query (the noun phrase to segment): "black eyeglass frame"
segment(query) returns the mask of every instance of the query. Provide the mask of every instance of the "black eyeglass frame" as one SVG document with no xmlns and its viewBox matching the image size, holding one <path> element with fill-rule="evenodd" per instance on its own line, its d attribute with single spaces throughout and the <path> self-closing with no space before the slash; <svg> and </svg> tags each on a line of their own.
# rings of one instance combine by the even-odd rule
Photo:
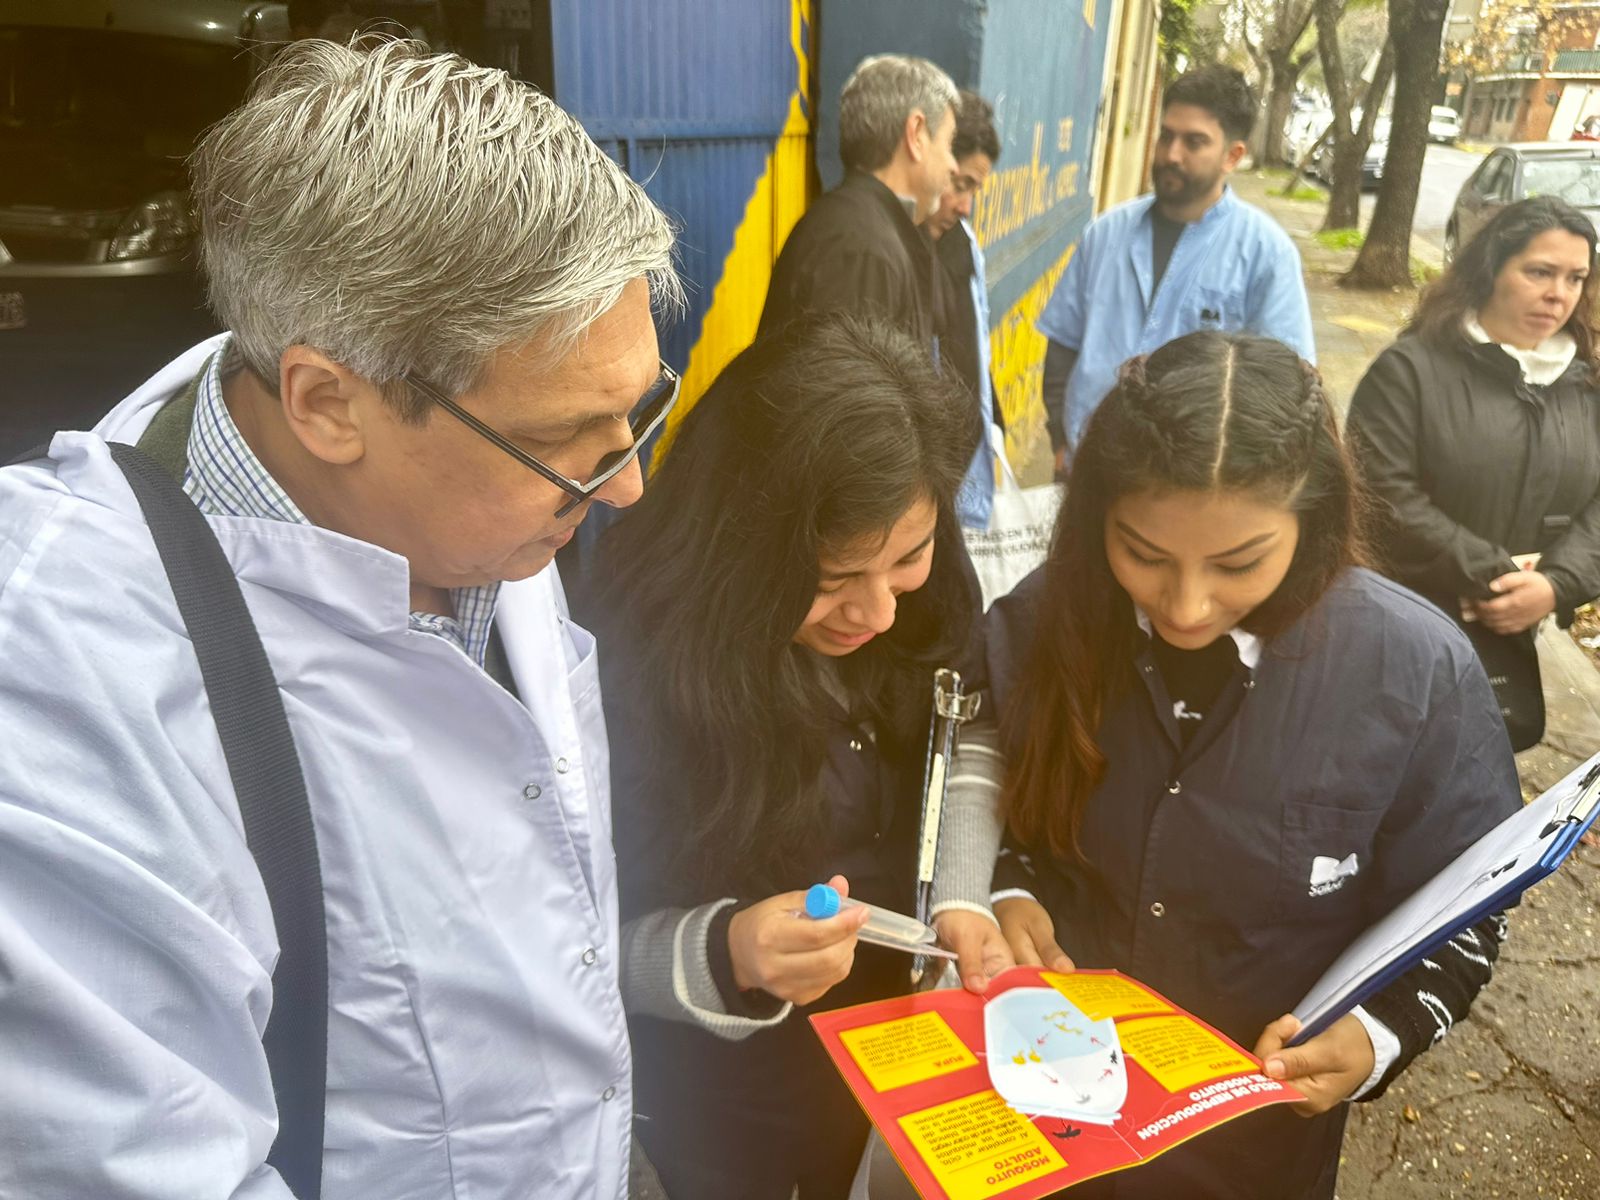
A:
<svg viewBox="0 0 1600 1200">
<path fill-rule="evenodd" d="M 567 494 L 570 499 L 556 511 L 556 518 L 564 517 L 581 503 L 589 499 L 636 458 L 647 440 L 661 425 L 676 403 L 681 385 L 681 376 L 663 361 L 656 381 L 635 406 L 636 416 L 630 417 L 629 428 L 633 442 L 629 448 L 610 452 L 600 459 L 593 476 L 584 483 L 561 473 L 527 452 L 473 415 L 425 379 L 410 373 L 403 373 L 401 379 L 475 432 Z"/>
</svg>

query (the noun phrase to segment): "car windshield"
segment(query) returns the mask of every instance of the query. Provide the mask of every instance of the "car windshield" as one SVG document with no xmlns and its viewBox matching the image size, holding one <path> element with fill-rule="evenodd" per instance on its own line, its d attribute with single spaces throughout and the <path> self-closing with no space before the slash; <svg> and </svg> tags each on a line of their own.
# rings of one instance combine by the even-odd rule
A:
<svg viewBox="0 0 1600 1200">
<path fill-rule="evenodd" d="M 1523 165 L 1523 193 L 1524 197 L 1551 196 L 1578 207 L 1591 208 L 1600 207 L 1600 159 L 1553 159 L 1544 161 L 1530 160 Z"/>
<path fill-rule="evenodd" d="M 249 77 L 249 58 L 230 46 L 110 31 L 0 25 L 0 204 L 129 203 L 141 189 L 174 185 L 199 133 L 240 101 Z"/>
</svg>

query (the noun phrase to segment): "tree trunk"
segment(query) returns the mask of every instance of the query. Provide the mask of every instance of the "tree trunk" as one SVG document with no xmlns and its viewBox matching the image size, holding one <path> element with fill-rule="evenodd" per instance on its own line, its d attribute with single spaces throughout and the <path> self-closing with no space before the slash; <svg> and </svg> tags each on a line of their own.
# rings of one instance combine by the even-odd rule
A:
<svg viewBox="0 0 1600 1200">
<path fill-rule="evenodd" d="M 1261 48 L 1271 70 L 1264 124 L 1260 128 L 1258 165 L 1279 166 L 1289 165 L 1284 152 L 1284 128 L 1291 111 L 1295 88 L 1300 75 L 1310 60 L 1313 50 L 1297 56 L 1294 49 L 1310 23 L 1314 0 L 1279 0 L 1270 36 Z"/>
<path fill-rule="evenodd" d="M 1357 146 L 1354 138 L 1340 138 L 1333 149 L 1328 208 L 1321 228 L 1323 232 L 1355 228 L 1359 227 L 1362 168 L 1366 148 Z"/>
<path fill-rule="evenodd" d="M 1272 74 L 1271 65 L 1266 56 L 1245 36 L 1243 40 L 1255 68 L 1254 94 L 1259 97 L 1269 94 Z M 1264 162 L 1263 146 L 1266 128 L 1264 122 L 1258 121 L 1248 142 L 1250 158 L 1258 163 Z"/>
<path fill-rule="evenodd" d="M 1382 102 L 1394 70 L 1393 41 L 1386 41 L 1373 76 L 1362 99 L 1362 120 L 1355 131 L 1335 144 L 1329 202 L 1323 231 L 1358 227 L 1363 164 L 1370 145 Z"/>
<path fill-rule="evenodd" d="M 1287 165 L 1283 145 L 1284 128 L 1290 114 L 1299 73 L 1291 47 L 1283 53 L 1271 55 L 1271 86 L 1266 110 L 1262 144 L 1262 165 L 1273 166 Z"/>
<path fill-rule="evenodd" d="M 1427 128 L 1438 79 L 1443 27 L 1450 0 L 1388 0 L 1390 39 L 1396 47 L 1405 47 L 1408 53 L 1396 56 L 1394 101 L 1384 175 L 1368 234 L 1354 266 L 1341 282 L 1348 287 L 1372 289 L 1411 286 L 1410 242 L 1427 140 Z"/>
<path fill-rule="evenodd" d="M 1361 156 L 1356 155 L 1350 120 L 1351 105 L 1338 33 L 1338 25 L 1345 12 L 1347 0 L 1315 0 L 1314 13 L 1318 50 L 1322 63 L 1325 83 L 1332 110 L 1330 128 L 1332 169 L 1330 175 L 1330 197 L 1322 229 L 1328 231 L 1353 227 L 1358 223 Z"/>
<path fill-rule="evenodd" d="M 1292 110 L 1294 96 L 1299 77 L 1311 60 L 1313 50 L 1296 56 L 1291 48 L 1280 54 L 1274 52 L 1270 57 L 1271 83 L 1261 141 L 1261 161 L 1264 166 L 1294 166 L 1287 157 L 1284 147 L 1284 130 Z"/>
</svg>

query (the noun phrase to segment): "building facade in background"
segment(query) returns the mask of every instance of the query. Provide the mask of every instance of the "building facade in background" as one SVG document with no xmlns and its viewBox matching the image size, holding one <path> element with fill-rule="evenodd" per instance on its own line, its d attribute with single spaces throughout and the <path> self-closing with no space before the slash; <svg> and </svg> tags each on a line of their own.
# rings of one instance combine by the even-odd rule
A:
<svg viewBox="0 0 1600 1200">
<path fill-rule="evenodd" d="M 1496 141 L 1568 140 L 1579 123 L 1600 111 L 1600 2 L 1553 3 L 1547 0 L 1459 0 L 1446 31 L 1446 62 L 1452 64 L 1452 79 L 1462 82 L 1461 98 L 1450 102 L 1461 109 L 1463 131 L 1467 137 Z"/>
</svg>

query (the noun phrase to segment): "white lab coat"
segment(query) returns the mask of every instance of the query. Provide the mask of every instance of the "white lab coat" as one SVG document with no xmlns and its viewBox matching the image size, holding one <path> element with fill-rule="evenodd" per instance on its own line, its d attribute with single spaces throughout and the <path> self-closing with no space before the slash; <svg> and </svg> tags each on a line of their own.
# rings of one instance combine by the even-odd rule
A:
<svg viewBox="0 0 1600 1200">
<path fill-rule="evenodd" d="M 450 642 L 408 628 L 408 564 L 391 552 L 318 528 L 245 518 L 212 518 L 274 667 L 300 753 L 319 840 L 328 929 L 330 1012 L 324 1196 L 329 1200 L 624 1198 L 631 1114 L 629 1047 L 617 979 L 617 924 L 607 756 L 593 638 L 568 620 L 556 568 L 501 590 L 498 624 L 523 704 L 499 687 Z M 250 854 L 195 660 L 138 507 L 104 442 L 135 442 L 159 407 L 200 371 L 215 341 L 189 351 L 110 413 L 93 433 L 58 434 L 45 461 L 0 471 L 0 1195 L 30 1200 L 289 1196 L 265 1161 L 277 1122 L 260 1035 L 269 1014 L 277 946 L 268 900 Z"/>
</svg>

